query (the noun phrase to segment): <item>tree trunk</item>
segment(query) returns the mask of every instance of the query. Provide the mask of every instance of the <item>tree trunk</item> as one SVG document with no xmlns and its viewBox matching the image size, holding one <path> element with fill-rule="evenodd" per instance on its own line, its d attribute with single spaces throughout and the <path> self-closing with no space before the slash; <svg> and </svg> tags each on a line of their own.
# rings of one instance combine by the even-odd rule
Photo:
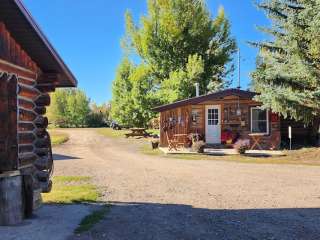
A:
<svg viewBox="0 0 320 240">
<path fill-rule="evenodd" d="M 23 178 L 18 171 L 10 174 L 1 174 L 0 177 L 0 225 L 7 226 L 16 225 L 22 222 L 24 217 L 23 194 Z"/>
</svg>

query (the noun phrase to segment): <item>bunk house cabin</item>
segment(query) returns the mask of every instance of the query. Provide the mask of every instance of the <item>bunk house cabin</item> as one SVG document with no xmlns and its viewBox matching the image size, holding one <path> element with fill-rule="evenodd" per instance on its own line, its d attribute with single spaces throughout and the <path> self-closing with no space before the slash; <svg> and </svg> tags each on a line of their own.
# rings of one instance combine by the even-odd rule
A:
<svg viewBox="0 0 320 240">
<path fill-rule="evenodd" d="M 269 110 L 265 110 L 261 108 L 261 103 L 254 100 L 256 93 L 237 89 L 227 89 L 221 91 L 176 102 L 154 108 L 154 111 L 160 112 L 160 147 L 168 147 L 168 143 L 180 138 L 179 142 L 186 147 L 190 147 L 192 143 L 191 139 L 195 136 L 197 140 L 203 140 L 207 146 L 218 147 L 231 147 L 239 139 L 244 139 L 248 141 L 251 149 L 270 150 L 278 149 L 282 141 L 286 141 L 288 137 L 288 126 L 291 125 L 296 139 L 301 138 L 307 135 L 310 129 L 306 128 L 302 123 L 282 119 L 279 115 Z"/>
<path fill-rule="evenodd" d="M 50 136 L 47 131 L 48 120 L 45 116 L 47 107 L 50 103 L 49 93 L 60 87 L 74 87 L 78 84 L 75 78 L 43 34 L 20 0 L 0 0 L 0 7 L 0 225 L 13 225 L 21 222 L 24 217 L 31 215 L 34 208 L 39 202 L 41 192 L 49 192 L 52 186 L 51 177 L 53 165 Z"/>
</svg>

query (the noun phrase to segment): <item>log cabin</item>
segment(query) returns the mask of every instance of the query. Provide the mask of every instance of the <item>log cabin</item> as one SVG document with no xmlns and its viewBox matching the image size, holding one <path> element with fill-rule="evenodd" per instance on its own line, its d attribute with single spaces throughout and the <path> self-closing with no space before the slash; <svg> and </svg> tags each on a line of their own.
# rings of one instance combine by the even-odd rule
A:
<svg viewBox="0 0 320 240">
<path fill-rule="evenodd" d="M 51 179 L 53 164 L 50 136 L 47 131 L 48 121 L 46 115 L 46 107 L 50 105 L 50 98 L 49 93 L 60 87 L 76 87 L 77 82 L 74 76 L 49 42 L 25 7 L 20 0 L 0 0 L 0 7 L 0 225 L 12 225 L 21 222 L 24 217 L 31 215 L 33 210 L 38 204 L 41 198 L 40 192 L 50 192 L 52 185 Z"/>
<path fill-rule="evenodd" d="M 262 103 L 255 100 L 256 93 L 237 89 L 228 89 L 176 102 L 154 108 L 153 110 L 160 113 L 160 147 L 168 147 L 168 140 L 173 138 L 173 136 L 186 135 L 196 135 L 209 146 L 217 147 L 217 145 L 228 145 L 228 147 L 233 144 L 239 139 L 247 139 L 250 143 L 250 147 L 266 150 L 273 149 L 279 149 L 281 144 L 288 141 L 288 126 L 291 126 L 294 139 L 306 139 L 312 129 L 299 122 L 288 119 L 284 119 L 271 110 L 261 109 Z M 258 139 L 258 145 L 255 143 Z"/>
</svg>

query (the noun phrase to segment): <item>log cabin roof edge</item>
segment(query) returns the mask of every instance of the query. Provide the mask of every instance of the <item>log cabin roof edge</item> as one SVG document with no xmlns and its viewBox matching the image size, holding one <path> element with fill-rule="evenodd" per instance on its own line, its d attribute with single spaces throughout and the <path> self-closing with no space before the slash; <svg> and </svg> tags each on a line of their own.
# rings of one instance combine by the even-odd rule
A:
<svg viewBox="0 0 320 240">
<path fill-rule="evenodd" d="M 173 103 L 160 106 L 153 108 L 152 110 L 156 112 L 161 112 L 173 109 L 179 107 L 192 104 L 198 104 L 205 101 L 222 99 L 223 98 L 229 96 L 237 96 L 243 99 L 253 99 L 257 94 L 258 93 L 232 88 L 228 89 L 227 89 L 212 93 L 211 93 L 197 97 L 195 97 L 179 101 Z"/>
<path fill-rule="evenodd" d="M 15 39 L 28 54 L 36 64 L 40 67 L 43 72 L 50 73 L 56 73 L 62 76 L 57 85 L 57 87 L 77 87 L 77 81 L 75 77 L 54 48 L 49 41 L 24 5 L 21 0 L 0 0 L 0 22 L 2 21 Z"/>
</svg>

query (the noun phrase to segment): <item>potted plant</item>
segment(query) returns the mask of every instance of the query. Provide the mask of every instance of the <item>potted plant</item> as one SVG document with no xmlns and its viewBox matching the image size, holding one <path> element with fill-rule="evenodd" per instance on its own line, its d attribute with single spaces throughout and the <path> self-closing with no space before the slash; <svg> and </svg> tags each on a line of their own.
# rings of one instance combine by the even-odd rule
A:
<svg viewBox="0 0 320 240">
<path fill-rule="evenodd" d="M 242 155 L 246 153 L 247 149 L 248 151 L 250 147 L 250 140 L 246 139 L 239 139 L 234 145 L 234 150 L 235 148 L 237 152 Z"/>
<path fill-rule="evenodd" d="M 203 153 L 204 152 L 205 142 L 203 141 L 197 141 L 193 142 L 192 146 L 192 150 L 195 152 L 199 153 Z"/>
<path fill-rule="evenodd" d="M 159 148 L 159 142 L 160 144 L 159 139 L 152 139 L 151 141 L 152 149 L 156 149 Z"/>
</svg>

